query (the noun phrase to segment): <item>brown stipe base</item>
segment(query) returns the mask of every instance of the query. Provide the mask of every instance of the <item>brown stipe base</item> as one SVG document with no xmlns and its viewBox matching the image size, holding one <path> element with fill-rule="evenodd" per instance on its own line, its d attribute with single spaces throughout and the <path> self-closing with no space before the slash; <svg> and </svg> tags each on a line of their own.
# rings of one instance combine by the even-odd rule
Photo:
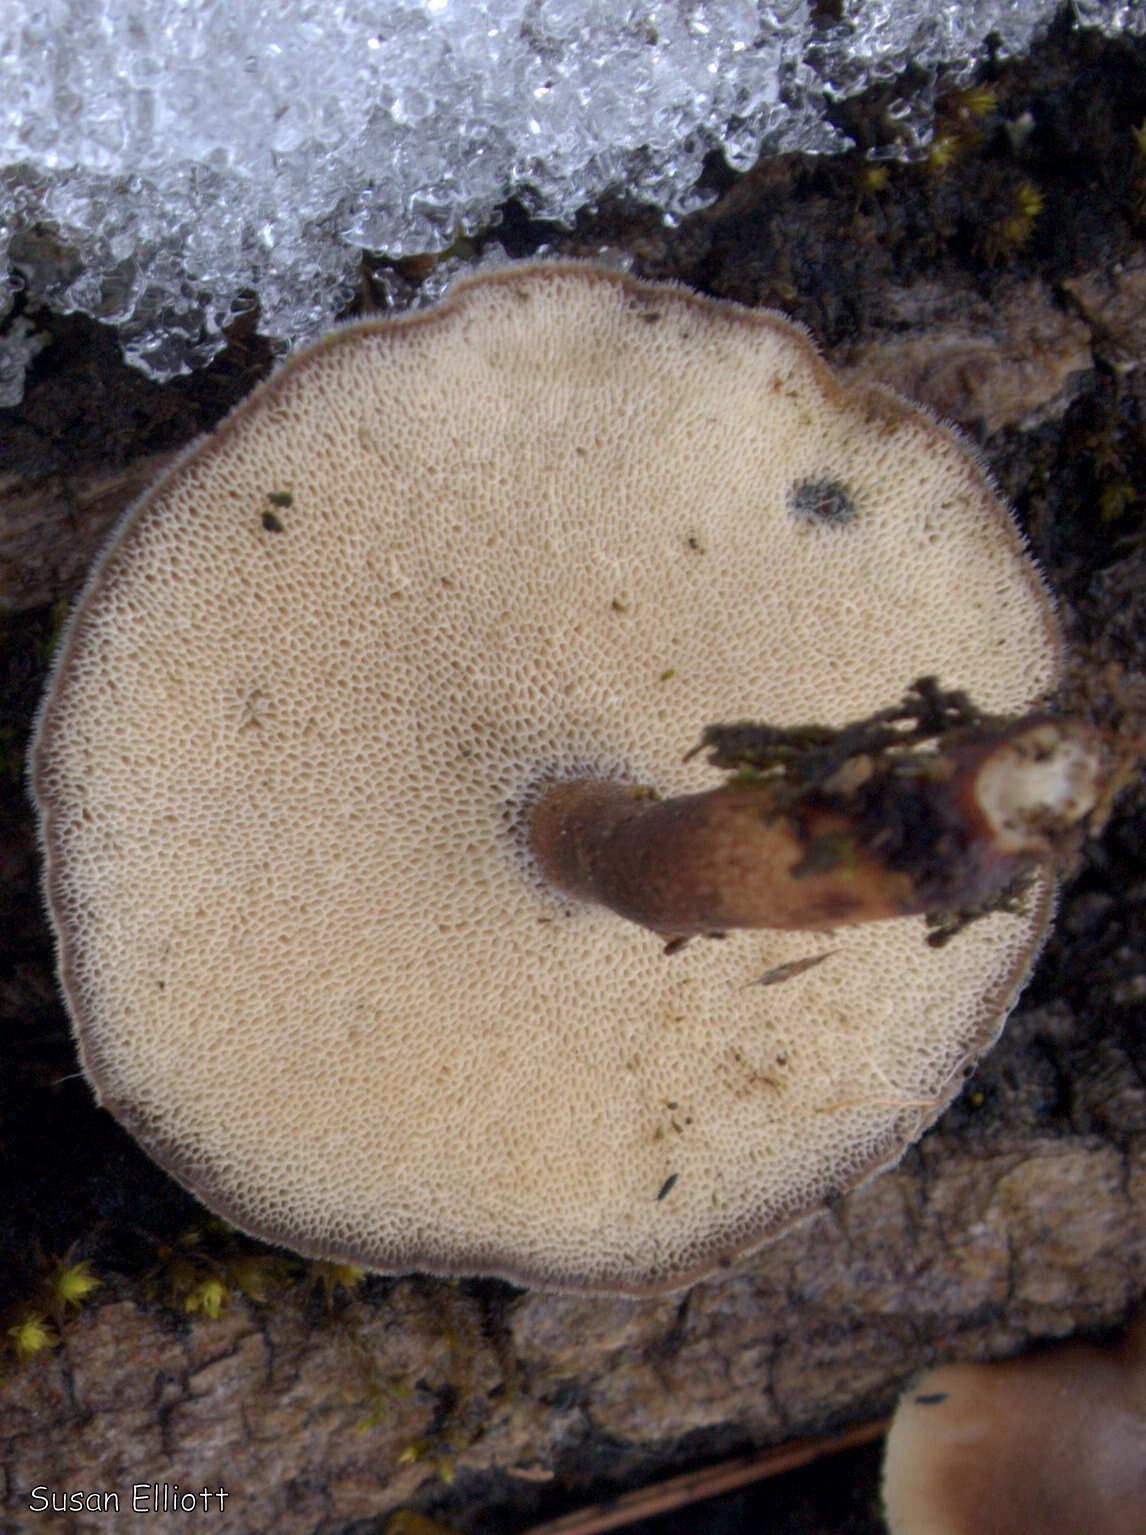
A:
<svg viewBox="0 0 1146 1535">
<path fill-rule="evenodd" d="M 932 679 L 923 679 L 899 706 L 845 728 L 748 726 L 714 727 L 705 734 L 717 765 L 734 770 L 731 780 L 711 791 L 661 801 L 651 789 L 614 781 L 579 779 L 552 784 L 542 793 L 530 817 L 531 844 L 545 877 L 564 892 L 599 904 L 672 940 L 742 928 L 818 930 L 907 915 L 926 914 L 944 935 L 972 916 L 1007 907 L 1035 866 L 1069 853 L 1104 812 L 1138 754 L 1080 720 L 1044 714 L 1001 720 L 980 715 L 961 693 L 943 693 Z"/>
</svg>

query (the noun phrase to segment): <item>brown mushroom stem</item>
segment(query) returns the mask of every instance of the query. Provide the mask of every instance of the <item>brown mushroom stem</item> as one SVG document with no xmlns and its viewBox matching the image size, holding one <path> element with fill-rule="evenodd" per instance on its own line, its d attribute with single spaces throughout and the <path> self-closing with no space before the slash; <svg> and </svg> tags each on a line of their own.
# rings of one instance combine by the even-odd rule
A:
<svg viewBox="0 0 1146 1535">
<path fill-rule="evenodd" d="M 781 773 L 744 781 L 742 775 L 711 791 L 660 800 L 650 790 L 617 781 L 580 779 L 553 783 L 542 792 L 529 818 L 531 845 L 545 877 L 566 893 L 605 905 L 627 919 L 674 939 L 738 928 L 817 929 L 914 914 L 967 914 L 997 907 L 1025 874 L 1082 835 L 1123 779 L 1127 755 L 1104 734 L 1081 721 L 1043 715 L 961 731 L 935 751 L 873 750 L 846 756 L 826 780 L 810 788 Z"/>
</svg>

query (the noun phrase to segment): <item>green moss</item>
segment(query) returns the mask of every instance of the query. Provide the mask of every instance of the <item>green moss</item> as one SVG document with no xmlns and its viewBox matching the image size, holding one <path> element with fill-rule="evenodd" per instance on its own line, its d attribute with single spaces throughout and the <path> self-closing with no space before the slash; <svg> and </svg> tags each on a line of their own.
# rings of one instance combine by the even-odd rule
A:
<svg viewBox="0 0 1146 1535">
<path fill-rule="evenodd" d="M 16 1358 L 22 1362 L 38 1354 L 55 1348 L 60 1342 L 59 1336 L 51 1324 L 42 1313 L 28 1312 L 7 1329 L 7 1335 Z"/>
<path fill-rule="evenodd" d="M 22 1297 L 15 1298 L 0 1325 L 11 1352 L 20 1363 L 56 1348 L 63 1340 L 68 1316 L 82 1308 L 102 1282 L 92 1271 L 88 1259 L 75 1260 L 75 1246 L 60 1259 L 40 1264 L 32 1278 L 29 1291 Z"/>
</svg>

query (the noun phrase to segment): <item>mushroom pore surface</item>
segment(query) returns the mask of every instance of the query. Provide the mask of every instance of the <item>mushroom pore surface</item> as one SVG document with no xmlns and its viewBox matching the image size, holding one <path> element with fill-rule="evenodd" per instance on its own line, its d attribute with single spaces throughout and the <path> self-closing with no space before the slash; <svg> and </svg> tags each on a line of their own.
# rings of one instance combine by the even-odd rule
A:
<svg viewBox="0 0 1146 1535">
<path fill-rule="evenodd" d="M 1047 922 L 1050 881 L 1037 882 L 1022 913 L 988 915 L 943 949 L 927 948 L 917 917 L 826 932 L 746 932 L 667 956 L 655 935 L 545 884 L 522 831 L 541 788 L 565 778 L 610 777 L 676 795 L 713 786 L 714 770 L 685 756 L 706 723 L 742 717 L 841 724 L 897 700 L 910 679 L 935 673 L 996 713 L 1030 707 L 1057 679 L 1058 629 L 1038 575 L 969 449 L 936 422 L 885 392 L 843 389 L 789 322 L 587 266 L 527 265 L 459 283 L 434 311 L 348 327 L 290 362 L 131 510 L 92 577 L 66 635 L 39 725 L 33 764 L 61 973 L 85 1067 L 100 1099 L 173 1175 L 240 1227 L 310 1254 L 341 1256 L 377 1269 L 499 1274 L 525 1283 L 642 1292 L 684 1284 L 897 1157 L 956 1091 L 965 1068 L 995 1036 Z"/>
</svg>

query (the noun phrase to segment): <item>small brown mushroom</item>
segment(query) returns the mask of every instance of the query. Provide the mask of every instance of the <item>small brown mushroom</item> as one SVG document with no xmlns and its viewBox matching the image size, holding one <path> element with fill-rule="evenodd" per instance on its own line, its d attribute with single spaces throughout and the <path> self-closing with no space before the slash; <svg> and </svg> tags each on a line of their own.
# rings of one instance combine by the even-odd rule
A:
<svg viewBox="0 0 1146 1535">
<path fill-rule="evenodd" d="M 940 1111 L 999 1028 L 1047 925 L 1052 877 L 1040 866 L 1017 912 L 990 911 L 941 951 L 921 942 L 922 917 L 830 925 L 891 912 L 848 902 L 856 867 L 818 863 L 841 811 L 851 834 L 868 770 L 856 756 L 823 786 L 829 810 L 767 799 L 756 822 L 799 842 L 776 877 L 819 898 L 817 911 L 765 916 L 778 928 L 664 954 L 659 939 L 730 927 L 740 914 L 701 896 L 621 922 L 561 859 L 583 816 L 542 831 L 546 812 L 573 782 L 632 806 L 639 785 L 672 802 L 711 790 L 712 768 L 686 751 L 706 721 L 741 718 L 842 727 L 888 709 L 912 679 L 939 676 L 996 716 L 1031 709 L 1057 681 L 1060 638 L 1047 592 L 970 450 L 931 418 L 879 389 L 842 390 L 798 329 L 779 318 L 577 264 L 530 265 L 459 283 L 434 311 L 349 327 L 297 357 L 170 470 L 129 514 L 90 580 L 60 650 L 34 748 L 34 775 L 61 975 L 86 1071 L 100 1099 L 165 1167 L 236 1225 L 303 1251 L 391 1270 L 502 1274 L 529 1283 L 640 1292 L 682 1285 L 890 1162 Z M 858 849 L 892 878 L 895 911 L 931 910 L 876 835 Z M 945 774 L 947 743 L 922 743 L 922 779 Z M 1056 735 L 1057 784 L 1072 782 L 1070 731 Z M 1019 738 L 997 725 L 987 760 L 997 765 Z"/>
<path fill-rule="evenodd" d="M 889 1431 L 884 1470 L 884 1503 L 890 1535 L 1142 1535 L 1146 1528 L 1146 1313 L 1140 1314 L 1122 1341 L 1107 1348 L 1071 1341 L 1022 1358 L 987 1364 L 950 1364 L 924 1374 L 902 1397 Z"/>
</svg>

